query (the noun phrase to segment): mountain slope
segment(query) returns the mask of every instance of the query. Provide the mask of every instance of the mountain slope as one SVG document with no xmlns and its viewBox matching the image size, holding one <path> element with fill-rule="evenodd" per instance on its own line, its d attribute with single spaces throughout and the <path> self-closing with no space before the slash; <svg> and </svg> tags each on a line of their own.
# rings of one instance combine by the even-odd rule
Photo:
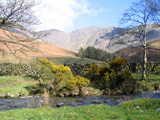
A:
<svg viewBox="0 0 160 120">
<path fill-rule="evenodd" d="M 63 48 L 65 48 L 74 51 L 78 51 L 81 47 L 84 48 L 88 47 L 89 46 L 93 46 L 97 48 L 99 48 L 112 53 L 124 48 L 128 47 L 125 45 L 116 44 L 116 46 L 114 43 L 122 39 L 123 40 L 127 35 L 117 38 L 116 37 L 120 31 L 124 30 L 126 28 L 114 27 L 89 27 L 87 28 L 76 30 L 70 33 L 66 33 L 62 31 L 54 30 L 50 30 L 38 32 L 36 34 L 38 35 L 43 34 L 41 35 L 48 33 L 46 36 L 41 39 L 43 41 L 54 44 Z M 153 25 L 148 25 L 147 42 L 152 41 L 157 39 L 160 38 L 160 28 L 153 28 Z M 131 37 L 130 40 L 134 40 L 135 38 L 136 37 Z M 136 42 L 135 44 L 137 44 Z"/>
<path fill-rule="evenodd" d="M 35 56 L 44 57 L 57 57 L 72 56 L 72 57 L 76 56 L 76 53 L 73 52 L 63 48 L 59 47 L 55 45 L 43 42 L 40 42 L 39 40 L 39 47 L 38 45 L 39 52 L 33 52 L 29 53 L 30 56 L 37 57 Z"/>
</svg>

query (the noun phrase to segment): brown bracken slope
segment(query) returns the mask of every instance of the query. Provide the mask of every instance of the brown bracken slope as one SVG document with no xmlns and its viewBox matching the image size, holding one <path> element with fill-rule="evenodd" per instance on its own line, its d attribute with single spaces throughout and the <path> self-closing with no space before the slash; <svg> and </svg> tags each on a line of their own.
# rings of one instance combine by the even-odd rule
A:
<svg viewBox="0 0 160 120">
<path fill-rule="evenodd" d="M 129 62 L 142 62 L 143 55 L 142 48 L 125 48 L 123 49 L 122 49 L 116 52 L 117 56 L 119 57 L 123 57 L 127 58 Z M 153 41 L 148 43 L 148 46 L 152 47 L 153 48 L 155 49 L 147 49 L 147 56 L 148 62 L 156 62 L 160 61 L 160 39 Z"/>
<path fill-rule="evenodd" d="M 30 59 L 40 57 L 69 57 L 67 56 L 75 57 L 76 55 L 77 54 L 73 52 L 66 49 L 61 48 L 55 45 L 43 42 L 39 40 L 32 40 L 34 41 L 29 43 L 25 43 L 25 45 L 30 46 L 32 46 L 34 43 L 34 46 L 36 50 L 37 51 L 28 51 L 30 52 L 26 51 L 25 53 L 19 52 L 16 53 L 17 58 L 15 58 L 15 55 L 11 54 L 10 53 L 9 48 L 12 52 L 13 51 L 17 49 L 23 48 L 22 46 L 13 44 L 11 43 L 7 43 L 8 48 L 7 46 L 6 48 L 6 44 L 2 43 L 1 40 L 10 40 L 12 39 L 13 41 L 26 39 L 27 38 L 23 36 L 16 33 L 13 33 L 0 29 L 0 49 L 5 49 L 7 54 L 3 55 L 1 51 L 0 52 L 0 61 L 7 61 L 5 60 L 13 61 L 17 59 L 19 59 L 19 57 L 23 59 L 29 58 Z M 11 37 L 12 35 L 14 36 L 13 38 Z"/>
<path fill-rule="evenodd" d="M 59 47 L 55 45 L 47 43 L 41 42 L 39 40 L 38 50 L 40 51 L 36 52 L 32 52 L 28 53 L 30 55 L 28 56 L 32 56 L 47 57 L 61 57 L 70 56 L 75 57 L 76 53 L 73 52 Z"/>
</svg>

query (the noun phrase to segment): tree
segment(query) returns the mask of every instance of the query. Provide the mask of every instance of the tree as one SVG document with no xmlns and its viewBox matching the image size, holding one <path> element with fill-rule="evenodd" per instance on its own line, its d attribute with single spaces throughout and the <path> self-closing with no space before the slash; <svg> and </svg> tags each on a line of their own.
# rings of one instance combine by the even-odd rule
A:
<svg viewBox="0 0 160 120">
<path fill-rule="evenodd" d="M 78 52 L 78 56 L 81 57 L 85 56 L 84 55 L 84 49 L 81 47 Z"/>
<path fill-rule="evenodd" d="M 82 57 L 86 57 L 92 59 L 99 60 L 103 61 L 108 62 L 114 59 L 115 57 L 115 55 L 107 52 L 100 49 L 95 48 L 91 46 L 89 46 L 85 49 L 81 48 L 78 53 L 78 55 Z"/>
<path fill-rule="evenodd" d="M 33 46 L 37 45 L 37 42 L 35 42 L 35 39 L 37 39 L 37 36 L 36 38 L 31 35 L 32 34 L 28 34 L 21 32 L 24 31 L 30 33 L 33 25 L 37 25 L 37 23 L 39 23 L 34 13 L 33 9 L 38 3 L 33 0 L 1 0 L 0 3 L 0 28 L 1 32 L 0 41 L 1 48 L 0 49 L 0 53 L 4 55 L 9 53 L 10 54 L 17 55 L 21 53 L 25 54 L 26 52 L 31 51 L 36 51 L 35 47 Z M 25 36 L 23 35 L 18 34 L 14 32 L 16 30 L 25 34 Z M 10 31 L 13 30 L 13 29 L 15 30 L 12 32 Z"/>
<path fill-rule="evenodd" d="M 122 31 L 121 30 L 120 36 L 125 35 L 126 35 L 125 40 L 121 40 L 116 44 L 124 44 L 128 45 L 132 47 L 136 47 L 132 45 L 136 42 L 141 46 L 137 46 L 140 47 L 143 51 L 143 60 L 142 64 L 143 68 L 142 73 L 142 80 L 146 80 L 146 72 L 147 54 L 147 49 L 152 49 L 151 47 L 147 46 L 147 41 L 148 24 L 152 24 L 153 27 L 157 27 L 159 26 L 160 18 L 160 6 L 159 6 L 160 1 L 158 0 L 140 0 L 136 2 L 133 2 L 129 9 L 126 10 L 122 17 L 120 21 L 121 24 L 124 24 L 128 26 L 128 28 Z M 134 39 L 132 40 L 129 39 L 132 37 L 134 37 Z"/>
</svg>

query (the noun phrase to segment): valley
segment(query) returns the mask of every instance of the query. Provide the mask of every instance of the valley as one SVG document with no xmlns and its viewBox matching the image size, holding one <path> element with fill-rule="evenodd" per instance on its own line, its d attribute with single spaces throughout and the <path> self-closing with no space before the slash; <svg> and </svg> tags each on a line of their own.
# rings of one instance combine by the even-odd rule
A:
<svg viewBox="0 0 160 120">
<path fill-rule="evenodd" d="M 90 120 L 160 120 L 160 29 L 160 0 L 128 0 L 120 1 L 116 0 L 108 1 L 104 0 L 100 1 L 80 0 L 47 0 L 43 1 L 33 0 L 11 0 L 4 1 L 0 1 L 0 119 L 3 120 Z"/>
</svg>

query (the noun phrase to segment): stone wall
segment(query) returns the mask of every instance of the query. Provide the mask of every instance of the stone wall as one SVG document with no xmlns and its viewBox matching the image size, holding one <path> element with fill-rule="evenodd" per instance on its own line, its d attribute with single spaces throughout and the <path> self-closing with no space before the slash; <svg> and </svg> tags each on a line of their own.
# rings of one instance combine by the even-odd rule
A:
<svg viewBox="0 0 160 120">
<path fill-rule="evenodd" d="M 147 73 L 160 73 L 160 63 L 156 62 L 158 63 L 151 62 L 149 63 L 147 63 Z M 142 64 L 140 63 L 129 63 L 128 65 L 129 69 L 136 73 L 140 73 L 142 70 Z"/>
<path fill-rule="evenodd" d="M 18 64 L 10 63 L 1 63 L 0 66 L 0 75 L 3 76 L 8 76 L 12 75 L 16 76 L 29 75 L 36 75 L 37 74 L 37 70 L 35 69 L 35 65 L 33 64 L 28 64 L 16 63 Z"/>
</svg>

